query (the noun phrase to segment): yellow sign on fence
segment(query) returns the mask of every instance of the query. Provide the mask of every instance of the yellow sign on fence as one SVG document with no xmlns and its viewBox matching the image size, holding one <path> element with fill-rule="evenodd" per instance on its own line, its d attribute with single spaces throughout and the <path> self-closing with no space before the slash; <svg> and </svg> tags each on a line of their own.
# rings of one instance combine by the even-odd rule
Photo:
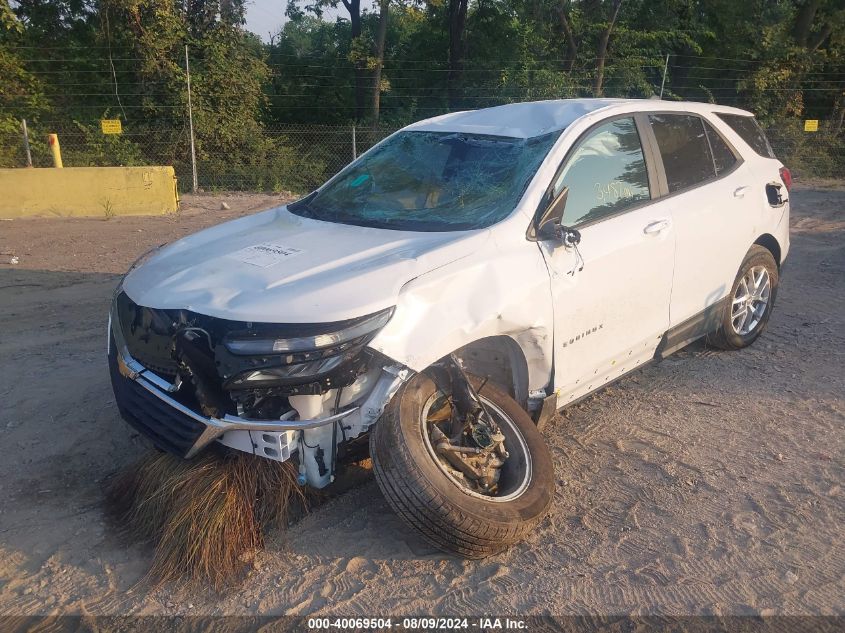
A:
<svg viewBox="0 0 845 633">
<path fill-rule="evenodd" d="M 804 125 L 804 132 L 817 132 L 819 125 L 819 120 L 805 120 Z"/>
<path fill-rule="evenodd" d="M 103 134 L 122 134 L 122 124 L 120 119 L 104 119 L 100 121 L 101 125 L 101 129 Z"/>
</svg>

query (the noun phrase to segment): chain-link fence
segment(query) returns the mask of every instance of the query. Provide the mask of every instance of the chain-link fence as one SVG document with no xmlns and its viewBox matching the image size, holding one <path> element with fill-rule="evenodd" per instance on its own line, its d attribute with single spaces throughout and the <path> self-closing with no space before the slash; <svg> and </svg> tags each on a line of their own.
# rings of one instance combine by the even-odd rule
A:
<svg viewBox="0 0 845 633">
<path fill-rule="evenodd" d="M 274 125 L 262 128 L 260 142 L 256 143 L 257 153 L 248 153 L 240 164 L 224 156 L 210 156 L 201 151 L 197 156 L 197 179 L 201 190 L 241 190 L 306 192 L 314 189 L 339 171 L 356 157 L 392 133 L 395 129 L 377 129 L 352 126 Z M 187 191 L 190 186 L 190 165 L 183 165 L 177 173 L 185 173 L 181 187 Z"/>
<path fill-rule="evenodd" d="M 279 124 L 265 127 L 249 136 L 237 156 L 222 152 L 210 152 L 199 146 L 196 156 L 197 186 L 202 191 L 287 191 L 302 193 L 312 190 L 341 169 L 352 160 L 394 131 L 393 129 L 347 126 L 287 125 Z M 32 162 L 35 167 L 52 167 L 52 160 L 46 137 L 48 132 L 58 133 L 64 166 L 172 165 L 176 172 L 180 190 L 187 193 L 193 189 L 190 137 L 187 129 L 153 129 L 136 132 L 126 125 L 122 134 L 104 135 L 98 124 L 86 125 L 77 123 L 71 126 L 40 125 L 29 132 Z M 803 121 L 789 120 L 767 128 L 767 133 L 776 154 L 799 177 L 845 178 L 845 139 L 833 129 L 832 124 L 822 121 L 817 132 L 804 132 Z M 0 133 L 0 167 L 26 166 L 27 162 L 22 131 Z"/>
<path fill-rule="evenodd" d="M 819 121 L 817 131 L 804 131 L 805 120 L 790 119 L 766 128 L 766 133 L 775 154 L 793 173 L 796 178 L 822 178 L 845 179 L 845 136 L 839 128 L 842 122 Z"/>
<path fill-rule="evenodd" d="M 300 193 L 312 190 L 336 173 L 356 157 L 390 134 L 395 129 L 374 129 L 370 127 L 302 125 L 272 125 L 260 130 L 241 148 L 236 158 L 225 152 L 216 153 L 205 151 L 199 146 L 196 153 L 197 186 L 202 191 L 236 190 L 241 191 L 289 191 Z M 173 165 L 181 191 L 187 192 L 193 189 L 192 162 L 188 129 L 157 129 L 135 132 L 125 126 L 122 134 L 103 134 L 98 125 L 49 126 L 43 124 L 27 130 L 32 167 L 52 167 L 54 162 L 47 142 L 47 133 L 57 133 L 64 167 L 154 165 Z M 22 167 L 28 165 L 23 131 L 0 133 L 0 167 Z"/>
</svg>

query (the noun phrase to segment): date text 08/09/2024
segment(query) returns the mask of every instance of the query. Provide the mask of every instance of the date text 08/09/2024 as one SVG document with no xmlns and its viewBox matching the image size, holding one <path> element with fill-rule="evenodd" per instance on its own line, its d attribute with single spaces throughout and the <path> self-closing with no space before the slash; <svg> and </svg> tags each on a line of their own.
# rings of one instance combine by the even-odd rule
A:
<svg viewBox="0 0 845 633">
<path fill-rule="evenodd" d="M 307 623 L 308 630 L 372 630 L 377 631 L 394 629 L 416 631 L 459 630 L 475 630 L 482 631 L 505 630 L 527 630 L 527 623 L 522 619 L 490 617 L 462 618 L 411 617 L 398 619 L 392 618 L 371 618 L 359 617 L 357 618 L 308 618 Z"/>
</svg>

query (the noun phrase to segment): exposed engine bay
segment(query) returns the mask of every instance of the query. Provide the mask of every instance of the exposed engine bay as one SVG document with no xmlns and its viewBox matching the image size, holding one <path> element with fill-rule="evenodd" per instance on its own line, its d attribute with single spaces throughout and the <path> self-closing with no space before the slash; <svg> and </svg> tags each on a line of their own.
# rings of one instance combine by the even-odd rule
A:
<svg viewBox="0 0 845 633">
<path fill-rule="evenodd" d="M 367 431 L 404 378 L 401 371 L 366 345 L 390 316 L 390 311 L 354 320 L 324 324 L 274 324 L 231 321 L 202 315 L 186 310 L 164 310 L 138 306 L 123 291 L 115 297 L 113 309 L 113 333 L 117 330 L 129 356 L 164 382 L 166 394 L 187 409 L 211 420 L 235 420 L 231 431 L 220 432 L 215 439 L 232 448 L 283 462 L 299 451 L 300 481 L 321 488 L 332 480 L 338 460 L 358 457 L 366 451 L 366 443 L 355 439 Z M 189 457 L 182 443 L 175 444 L 143 423 L 141 413 L 123 415 L 163 450 Z M 260 430 L 262 423 L 325 419 L 339 418 L 324 424 L 286 430 Z M 118 400 L 124 410 L 133 403 L 131 397 Z M 187 443 L 199 442 L 201 431 Z"/>
<path fill-rule="evenodd" d="M 313 420 L 354 413 L 330 423 L 289 430 L 259 431 L 241 428 L 220 433 L 216 439 L 228 447 L 284 462 L 298 451 L 301 482 L 320 488 L 333 480 L 338 461 L 362 457 L 366 452 L 365 434 L 405 377 L 387 372 L 392 362 L 366 346 L 390 315 L 389 311 L 350 321 L 321 324 L 273 324 L 230 321 L 183 310 L 154 309 L 137 305 L 122 291 L 114 298 L 113 317 L 129 356 L 163 380 L 168 395 L 183 406 L 211 420 L 227 419 L 251 422 Z M 503 434 L 479 397 L 456 357 L 452 355 L 431 366 L 426 372 L 438 386 L 442 397 L 430 407 L 426 422 L 432 455 L 448 476 L 467 489 L 484 496 L 496 496 L 502 467 L 508 457 Z M 183 444 L 176 446 L 151 430 L 130 413 L 126 417 L 163 449 L 187 457 Z"/>
<path fill-rule="evenodd" d="M 353 385 L 373 363 L 375 352 L 365 347 L 376 331 L 368 332 L 337 344 L 313 349 L 280 349 L 282 341 L 303 341 L 327 336 L 327 330 L 343 331 L 361 320 L 328 324 L 284 325 L 232 321 L 205 316 L 185 310 L 161 310 L 138 306 L 123 292 L 116 297 L 117 312 L 129 351 L 141 364 L 164 376 L 191 384 L 198 404 L 206 415 L 235 414 L 258 419 L 278 419 L 291 409 L 288 398 L 294 395 L 324 395 Z M 337 405 L 348 404 L 351 393 L 346 395 Z"/>
</svg>

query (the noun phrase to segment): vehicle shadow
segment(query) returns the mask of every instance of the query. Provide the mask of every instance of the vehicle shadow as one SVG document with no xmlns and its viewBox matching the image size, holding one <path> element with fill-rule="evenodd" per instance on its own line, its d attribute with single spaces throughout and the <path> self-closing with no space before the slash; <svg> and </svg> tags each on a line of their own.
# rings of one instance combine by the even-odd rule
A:
<svg viewBox="0 0 845 633">
<path fill-rule="evenodd" d="M 106 518 L 102 502 L 106 480 L 141 457 L 150 446 L 120 419 L 112 394 L 106 362 L 106 314 L 119 275 L 0 268 L 0 373 L 5 379 L 0 386 L 0 439 L 7 450 L 0 464 L 0 551 L 8 553 L 11 577 L 47 577 L 47 562 L 57 557 L 87 583 L 117 582 L 117 586 L 129 587 L 142 578 L 149 563 L 147 547 L 130 547 L 115 531 L 115 525 Z M 270 533 L 268 549 L 342 556 L 360 555 L 374 541 L 393 557 L 431 556 L 431 552 L 386 506 L 368 468 L 354 465 L 299 523 Z M 39 600 L 37 593 L 12 598 L 10 603 L 35 608 Z M 106 570 L 120 565 L 125 577 L 109 576 Z M 320 543 L 311 532 L 317 526 L 325 537 Z"/>
</svg>

